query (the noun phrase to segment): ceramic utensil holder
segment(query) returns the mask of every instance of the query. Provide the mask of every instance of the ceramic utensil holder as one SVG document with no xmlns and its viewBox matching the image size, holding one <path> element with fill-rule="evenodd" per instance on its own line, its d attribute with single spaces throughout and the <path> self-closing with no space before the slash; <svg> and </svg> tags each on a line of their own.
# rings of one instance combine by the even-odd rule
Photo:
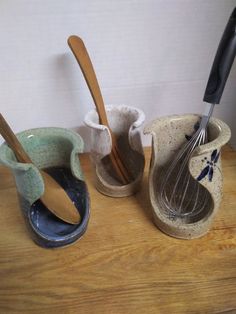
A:
<svg viewBox="0 0 236 314">
<path fill-rule="evenodd" d="M 10 168 L 14 175 L 21 209 L 32 238 L 37 244 L 43 247 L 52 248 L 59 247 L 70 244 L 81 237 L 86 230 L 89 218 L 89 199 L 85 181 L 84 183 L 78 154 L 83 151 L 83 142 L 81 137 L 72 131 L 60 128 L 41 128 L 24 131 L 18 134 L 17 137 L 32 160 L 34 164 L 24 164 L 17 161 L 14 154 L 7 144 L 3 143 L 0 148 L 0 159 L 1 163 Z M 71 225 L 55 217 L 39 200 L 44 191 L 44 182 L 38 169 L 44 169 L 49 168 L 54 179 L 59 182 L 66 191 L 80 212 L 81 218 L 81 222 L 77 225 Z"/>
<path fill-rule="evenodd" d="M 110 132 L 106 126 L 99 124 L 99 118 L 95 109 L 87 113 L 84 120 L 85 124 L 91 129 L 91 157 L 94 167 L 96 187 L 98 191 L 106 195 L 114 197 L 124 197 L 134 194 L 140 187 L 142 179 L 144 167 L 144 156 L 140 133 L 140 129 L 145 119 L 144 113 L 140 110 L 136 108 L 123 105 L 116 106 L 114 105 L 106 106 L 106 110 L 110 127 L 116 138 L 118 146 L 122 159 L 132 174 L 133 181 L 126 185 L 122 185 L 115 175 L 107 157 L 111 153 L 112 143 Z"/>
<path fill-rule="evenodd" d="M 206 190 L 209 195 L 209 201 L 199 215 L 192 220 L 186 221 L 181 218 L 171 217 L 166 214 L 166 208 L 163 208 L 160 201 L 160 183 L 162 178 L 162 174 L 165 173 L 170 163 L 175 157 L 178 151 L 196 130 L 199 119 L 199 115 L 191 115 L 170 116 L 154 120 L 145 127 L 144 134 L 152 134 L 152 156 L 150 165 L 149 180 L 149 192 L 153 213 L 154 221 L 158 228 L 169 235 L 179 238 L 190 239 L 202 236 L 208 231 L 218 210 L 222 196 L 222 175 L 220 151 L 222 146 L 229 141 L 231 133 L 229 127 L 219 119 L 211 118 L 208 127 L 208 133 L 209 143 L 196 147 L 191 155 L 189 161 L 188 168 L 193 178 L 199 182 Z"/>
</svg>

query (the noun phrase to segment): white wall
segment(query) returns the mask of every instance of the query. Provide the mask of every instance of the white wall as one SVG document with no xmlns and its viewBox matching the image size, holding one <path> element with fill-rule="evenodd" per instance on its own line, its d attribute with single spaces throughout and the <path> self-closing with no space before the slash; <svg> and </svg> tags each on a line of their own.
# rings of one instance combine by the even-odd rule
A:
<svg viewBox="0 0 236 314">
<path fill-rule="evenodd" d="M 192 112 L 202 113 L 204 106 L 202 99 L 211 66 L 217 46 L 231 11 L 236 4 L 236 0 L 79 0 L 33 0 L 9 0 L 0 2 L 0 106 L 2 113 L 16 132 L 32 127 L 57 126 L 77 129 L 88 143 L 88 131 L 83 125 L 83 118 L 86 112 L 94 106 L 78 66 L 67 44 L 68 35 L 77 34 L 84 39 L 95 67 L 106 103 L 123 103 L 139 107 L 145 112 L 147 121 L 166 114 Z M 233 132 L 232 141 L 236 148 L 236 61 L 230 75 L 221 103 L 215 110 L 214 115 L 226 121 L 231 127 Z M 150 138 L 144 136 L 144 145 L 150 145 Z"/>
</svg>

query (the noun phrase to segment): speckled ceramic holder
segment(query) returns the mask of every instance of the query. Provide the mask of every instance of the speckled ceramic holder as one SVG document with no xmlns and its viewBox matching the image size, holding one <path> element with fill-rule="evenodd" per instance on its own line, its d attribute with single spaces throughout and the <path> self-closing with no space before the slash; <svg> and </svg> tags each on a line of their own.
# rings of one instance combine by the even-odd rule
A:
<svg viewBox="0 0 236 314">
<path fill-rule="evenodd" d="M 71 225 L 59 219 L 46 209 L 38 199 L 43 194 L 44 188 L 43 180 L 39 171 L 33 164 L 25 164 L 17 162 L 14 154 L 10 148 L 5 143 L 0 146 L 0 161 L 6 166 L 10 168 L 14 175 L 19 198 L 20 204 L 26 223 L 34 241 L 40 246 L 50 248 L 61 247 L 72 243 L 83 235 L 86 230 L 89 218 L 89 199 L 85 181 L 84 183 L 78 154 L 83 151 L 83 142 L 80 136 L 72 131 L 60 128 L 40 128 L 38 129 L 33 129 L 22 132 L 17 135 L 18 138 L 34 163 L 38 168 L 61 167 L 68 169 L 69 177 L 66 177 L 64 173 L 58 173 L 56 179 L 63 179 L 65 189 L 69 187 L 73 195 L 69 195 L 73 200 L 79 211 L 82 219 L 81 223 L 77 225 Z"/>
<path fill-rule="evenodd" d="M 198 181 L 206 189 L 210 195 L 210 200 L 199 217 L 195 217 L 194 221 L 190 221 L 186 222 L 180 218 L 173 219 L 166 214 L 166 209 L 162 208 L 159 198 L 159 184 L 161 181 L 161 176 L 165 171 L 169 165 L 170 161 L 174 159 L 177 152 L 187 140 L 187 139 L 194 131 L 194 127 L 199 120 L 199 115 L 183 115 L 179 116 L 175 115 L 154 120 L 145 127 L 144 134 L 152 134 L 152 156 L 150 165 L 149 182 L 149 193 L 152 206 L 154 221 L 158 228 L 169 235 L 179 238 L 190 239 L 202 236 L 208 231 L 218 210 L 222 196 L 222 175 L 220 151 L 222 146 L 228 142 L 230 138 L 230 129 L 223 121 L 211 117 L 208 127 L 208 133 L 209 141 L 207 144 L 197 147 L 193 152 L 189 161 L 189 170 L 194 179 Z"/>
<path fill-rule="evenodd" d="M 91 128 L 91 157 L 94 167 L 96 187 L 98 191 L 106 195 L 114 197 L 124 197 L 134 194 L 140 187 L 143 174 L 144 164 L 144 155 L 141 141 L 140 128 L 145 119 L 144 113 L 140 110 L 136 108 L 123 105 L 116 106 L 114 105 L 106 106 L 106 110 L 110 127 L 116 137 L 119 150 L 123 160 L 131 172 L 134 179 L 130 184 L 123 185 L 116 179 L 111 166 L 107 157 L 111 151 L 112 143 L 109 130 L 106 126 L 99 124 L 99 120 L 98 115 L 95 109 L 87 113 L 84 121 L 87 126 Z"/>
</svg>

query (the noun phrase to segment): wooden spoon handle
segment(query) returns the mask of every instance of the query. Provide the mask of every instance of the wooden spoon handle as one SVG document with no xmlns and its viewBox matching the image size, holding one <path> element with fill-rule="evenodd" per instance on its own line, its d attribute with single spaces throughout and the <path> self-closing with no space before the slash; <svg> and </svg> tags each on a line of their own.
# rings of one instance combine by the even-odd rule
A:
<svg viewBox="0 0 236 314">
<path fill-rule="evenodd" d="M 72 51 L 80 67 L 88 86 L 96 107 L 98 114 L 100 123 L 108 127 L 112 138 L 112 148 L 110 156 L 109 156 L 115 171 L 118 176 L 123 184 L 126 184 L 130 182 L 130 176 L 128 171 L 125 166 L 125 165 L 120 157 L 120 155 L 115 136 L 114 135 L 109 125 L 107 117 L 104 103 L 101 92 L 94 69 L 88 53 L 86 48 L 81 38 L 77 36 L 73 35 L 68 38 L 68 44 Z"/>
<path fill-rule="evenodd" d="M 41 200 L 44 204 L 52 213 L 66 222 L 73 224 L 79 223 L 81 219 L 80 215 L 77 209 L 69 197 L 59 184 L 44 171 L 40 170 L 42 176 L 44 181 L 44 192 L 42 196 L 41 195 Z M 0 134 L 2 135 L 6 142 L 14 152 L 18 161 L 25 163 L 33 163 L 28 155 L 23 148 L 21 144 L 0 112 Z"/>
<path fill-rule="evenodd" d="M 77 36 L 73 35 L 68 38 L 68 44 L 74 55 L 80 67 L 88 86 L 96 107 L 99 117 L 101 125 L 102 124 L 108 126 L 108 121 L 105 109 L 104 103 L 99 85 L 97 79 L 93 66 L 86 48 L 81 38 Z"/>
<path fill-rule="evenodd" d="M 0 132 L 7 144 L 8 144 L 15 154 L 18 160 L 19 161 L 25 163 L 32 163 L 31 159 L 25 151 L 21 144 L 2 115 L 0 112 Z"/>
</svg>

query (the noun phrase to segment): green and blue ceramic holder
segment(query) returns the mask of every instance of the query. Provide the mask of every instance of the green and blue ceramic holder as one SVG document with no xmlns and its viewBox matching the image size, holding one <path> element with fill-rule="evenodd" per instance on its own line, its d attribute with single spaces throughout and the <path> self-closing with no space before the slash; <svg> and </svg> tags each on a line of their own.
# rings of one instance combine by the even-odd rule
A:
<svg viewBox="0 0 236 314">
<path fill-rule="evenodd" d="M 53 248 L 60 247 L 71 244 L 77 240 L 85 233 L 88 224 L 90 211 L 89 204 L 89 197 L 86 184 L 84 181 L 79 159 L 79 153 L 83 152 L 84 143 L 81 137 L 76 133 L 67 129 L 50 127 L 52 128 L 43 128 L 33 129 L 22 132 L 16 135 L 24 148 L 31 158 L 35 165 L 19 163 L 11 149 L 4 142 L 0 147 L 0 162 L 11 170 L 15 179 L 20 205 L 26 224 L 34 241 L 39 245 L 46 248 Z M 76 225 L 69 224 L 61 220 L 52 214 L 39 200 L 44 190 L 44 182 L 38 169 L 48 169 L 47 171 L 65 190 L 79 211 L 81 218 L 81 222 Z"/>
</svg>

